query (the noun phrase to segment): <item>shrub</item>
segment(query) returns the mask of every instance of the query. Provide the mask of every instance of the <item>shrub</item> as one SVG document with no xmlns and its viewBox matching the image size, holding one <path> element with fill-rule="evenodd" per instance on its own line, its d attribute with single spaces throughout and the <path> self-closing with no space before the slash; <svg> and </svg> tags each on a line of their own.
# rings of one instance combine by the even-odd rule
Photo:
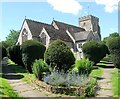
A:
<svg viewBox="0 0 120 99">
<path fill-rule="evenodd" d="M 101 41 L 102 42 L 98 42 L 98 46 L 100 50 L 99 55 L 99 60 L 103 59 L 106 55 L 106 54 L 110 54 L 108 48 L 105 43 Z"/>
<path fill-rule="evenodd" d="M 33 62 L 37 59 L 44 59 L 44 53 L 46 48 L 45 47 L 43 44 L 37 41 L 33 40 L 27 40 L 29 41 L 25 41 L 22 45 L 22 60 L 27 70 L 31 73 L 32 73 L 32 68 L 31 67 Z"/>
<path fill-rule="evenodd" d="M 49 65 L 53 66 L 52 67 L 56 66 L 58 70 L 62 70 L 66 71 L 74 64 L 75 60 L 74 56 L 70 49 L 69 48 L 64 42 L 60 40 L 55 40 L 57 41 L 52 42 L 50 46 L 48 48 L 45 53 L 45 60 L 48 64 Z"/>
<path fill-rule="evenodd" d="M 97 81 L 94 79 L 93 79 L 89 81 L 86 86 L 85 91 L 85 96 L 88 97 L 95 97 L 96 93 L 96 89 Z"/>
<path fill-rule="evenodd" d="M 75 65 L 73 69 L 74 72 L 78 72 L 80 74 L 90 74 L 92 70 L 93 64 L 93 62 L 92 62 L 87 59 L 80 59 L 82 60 L 77 60 L 75 61 Z"/>
<path fill-rule="evenodd" d="M 22 51 L 20 45 L 16 45 L 9 48 L 9 58 L 14 62 L 19 65 L 23 66 L 24 68 L 24 65 L 22 61 Z"/>
<path fill-rule="evenodd" d="M 40 80 L 42 80 L 42 73 L 44 72 L 48 72 L 49 70 L 47 63 L 46 63 L 41 59 L 39 60 L 35 60 L 35 62 L 33 64 L 32 69 L 33 73 L 37 79 L 38 78 Z"/>
<path fill-rule="evenodd" d="M 88 77 L 85 75 L 80 75 L 77 73 L 72 72 L 66 73 L 63 72 L 65 71 L 61 71 L 55 70 L 50 73 L 52 74 L 50 74 L 46 76 L 45 76 L 43 80 L 50 85 L 57 86 L 67 86 L 65 87 L 70 86 L 81 86 L 88 83 L 89 79 L 90 81 L 89 77 Z"/>
<path fill-rule="evenodd" d="M 85 43 L 83 46 L 83 52 L 85 57 L 89 59 L 89 60 L 94 62 L 94 64 L 98 63 L 100 60 L 106 56 L 106 54 L 110 54 L 109 53 L 107 46 L 102 42 L 88 41 L 90 42 Z"/>
<path fill-rule="evenodd" d="M 120 37 L 115 37 L 110 39 L 109 39 L 107 43 L 108 43 L 108 47 L 110 51 L 112 58 L 113 63 L 115 67 L 120 68 Z"/>
<path fill-rule="evenodd" d="M 97 84 L 95 79 L 91 78 L 92 77 L 88 77 L 85 75 L 80 75 L 77 73 L 72 72 L 66 73 L 65 74 L 62 70 L 61 72 L 54 70 L 56 71 L 54 71 L 50 73 L 52 74 L 45 76 L 43 80 L 48 84 L 53 86 L 57 86 L 60 87 L 58 86 L 70 88 L 71 85 L 73 89 L 73 87 L 77 88 L 75 87 L 81 87 L 85 89 L 85 93 L 80 94 L 79 90 L 73 91 L 69 92 L 71 91 L 68 92 L 68 91 L 64 94 L 75 95 L 80 96 L 84 96 L 84 95 L 88 97 L 94 96 L 95 94 L 95 90 L 96 92 L 95 88 L 96 84 Z"/>
<path fill-rule="evenodd" d="M 5 48 L 1 45 L 0 46 L 0 54 L 3 56 L 0 56 L 0 61 L 5 57 L 7 57 L 7 52 Z"/>
<path fill-rule="evenodd" d="M 98 61 L 99 54 L 97 54 L 101 51 L 100 50 L 98 47 L 98 43 L 94 41 L 90 41 L 86 43 L 83 45 L 83 52 L 86 58 L 87 58 L 91 61 L 92 61 L 96 64 Z"/>
</svg>

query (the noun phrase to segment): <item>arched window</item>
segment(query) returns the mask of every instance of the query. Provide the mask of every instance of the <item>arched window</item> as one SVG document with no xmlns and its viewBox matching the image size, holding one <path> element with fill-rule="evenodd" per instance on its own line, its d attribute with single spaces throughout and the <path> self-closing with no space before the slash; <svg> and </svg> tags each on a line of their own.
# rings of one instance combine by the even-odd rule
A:
<svg viewBox="0 0 120 99">
<path fill-rule="evenodd" d="M 41 41 L 45 46 L 46 44 L 46 34 L 43 32 L 40 37 L 41 37 Z"/>
<path fill-rule="evenodd" d="M 28 33 L 26 29 L 23 29 L 22 36 L 22 42 L 26 41 L 27 39 L 28 41 Z"/>
</svg>

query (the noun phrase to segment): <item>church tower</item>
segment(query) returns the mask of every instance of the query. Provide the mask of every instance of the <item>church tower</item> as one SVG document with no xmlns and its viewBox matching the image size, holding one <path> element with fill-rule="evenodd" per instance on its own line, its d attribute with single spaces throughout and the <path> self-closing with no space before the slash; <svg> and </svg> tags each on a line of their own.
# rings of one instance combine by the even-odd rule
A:
<svg viewBox="0 0 120 99">
<path fill-rule="evenodd" d="M 89 16 L 86 16 L 79 18 L 79 25 L 80 27 L 85 29 L 87 31 L 92 31 L 93 32 L 98 33 L 98 34 L 101 40 L 100 28 L 99 23 L 99 18 L 96 17 L 91 15 L 87 15 Z"/>
</svg>

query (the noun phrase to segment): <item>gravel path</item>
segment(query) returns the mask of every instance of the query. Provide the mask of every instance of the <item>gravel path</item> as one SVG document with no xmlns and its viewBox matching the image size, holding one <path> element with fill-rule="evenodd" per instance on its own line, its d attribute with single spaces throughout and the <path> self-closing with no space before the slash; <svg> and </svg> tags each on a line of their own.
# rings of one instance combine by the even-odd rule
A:
<svg viewBox="0 0 120 99">
<path fill-rule="evenodd" d="M 112 97 L 113 95 L 112 89 L 111 78 L 114 67 L 114 65 L 110 62 L 108 62 L 106 67 L 108 68 L 104 68 L 104 71 L 102 77 L 101 78 L 103 79 L 98 80 L 98 84 L 100 88 L 100 90 L 98 90 L 97 95 L 98 93 L 97 97 Z"/>
<path fill-rule="evenodd" d="M 45 97 L 43 98 L 47 97 L 44 95 L 36 89 L 29 84 L 21 80 L 22 77 L 23 79 L 23 76 L 21 75 L 16 74 L 10 67 L 11 66 L 7 65 L 7 61 L 6 64 L 4 60 L 3 62 L 2 69 L 2 73 L 3 73 L 2 77 L 7 79 L 9 84 L 12 86 L 13 86 L 14 91 L 19 93 L 19 96 L 22 97 L 26 97 L 27 99 L 31 97 L 43 97 L 41 98 Z"/>
</svg>

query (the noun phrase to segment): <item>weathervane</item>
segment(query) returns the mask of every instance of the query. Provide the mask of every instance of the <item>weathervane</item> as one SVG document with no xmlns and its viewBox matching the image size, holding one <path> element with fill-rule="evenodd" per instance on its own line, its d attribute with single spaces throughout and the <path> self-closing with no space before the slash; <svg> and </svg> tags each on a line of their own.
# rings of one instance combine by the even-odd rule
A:
<svg viewBox="0 0 120 99">
<path fill-rule="evenodd" d="M 26 15 L 25 18 L 26 20 Z"/>
</svg>

